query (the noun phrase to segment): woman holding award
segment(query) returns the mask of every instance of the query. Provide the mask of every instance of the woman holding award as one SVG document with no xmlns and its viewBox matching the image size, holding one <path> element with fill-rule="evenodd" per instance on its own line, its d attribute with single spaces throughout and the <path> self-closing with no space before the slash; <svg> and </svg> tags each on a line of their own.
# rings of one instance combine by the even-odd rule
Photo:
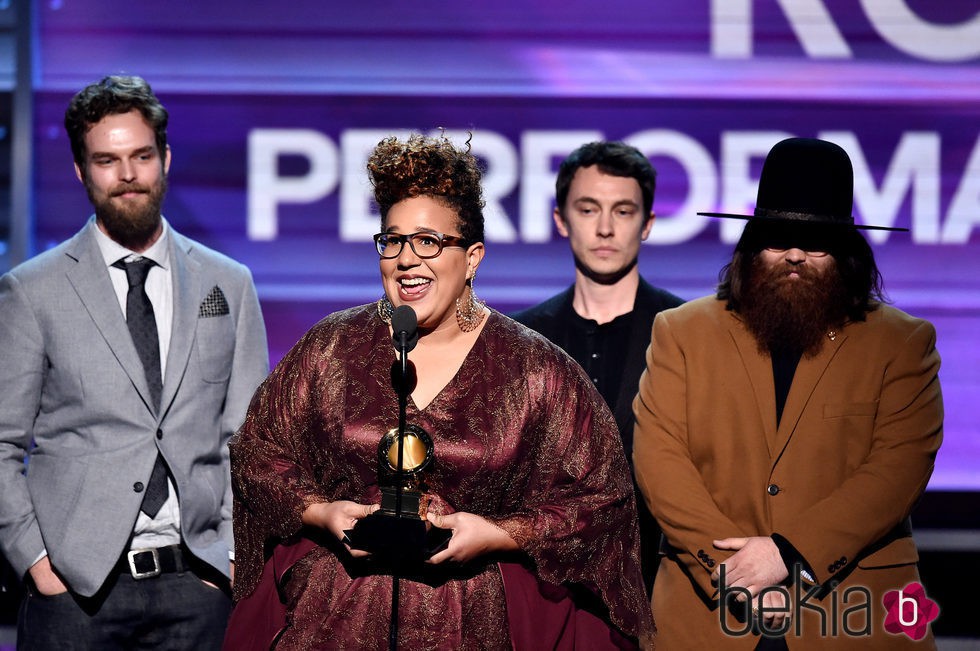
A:
<svg viewBox="0 0 980 651">
<path fill-rule="evenodd" d="M 383 221 L 376 241 L 384 295 L 377 303 L 337 312 L 317 323 L 283 359 L 253 399 L 246 421 L 231 447 L 235 492 L 236 604 L 226 641 L 226 648 L 327 649 L 422 649 L 625 648 L 652 644 L 654 629 L 640 574 L 632 483 L 615 422 L 594 387 L 575 362 L 543 338 L 481 303 L 473 293 L 473 280 L 485 254 L 480 173 L 475 157 L 443 138 L 413 136 L 404 142 L 391 137 L 378 144 L 367 165 Z M 398 381 L 399 354 L 391 341 L 407 305 L 417 318 L 417 340 L 408 345 L 409 384 Z M 377 538 L 375 525 L 407 518 L 429 524 L 430 534 L 420 547 L 404 538 L 405 554 L 391 553 L 404 543 L 400 535 Z M 405 385 L 403 464 L 398 467 L 399 387 Z M 398 585 L 396 618 L 392 618 L 392 585 Z M 447 542 L 430 535 L 441 530 L 452 532 Z M 398 635 L 388 640 L 395 619 Z"/>
</svg>

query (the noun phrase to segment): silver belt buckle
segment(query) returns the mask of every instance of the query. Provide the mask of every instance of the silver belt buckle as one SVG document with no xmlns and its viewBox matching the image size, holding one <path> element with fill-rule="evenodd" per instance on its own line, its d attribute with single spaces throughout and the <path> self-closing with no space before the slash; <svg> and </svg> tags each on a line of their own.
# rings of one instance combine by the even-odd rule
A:
<svg viewBox="0 0 980 651">
<path fill-rule="evenodd" d="M 159 553 L 156 548 L 150 548 L 148 549 L 142 549 L 130 550 L 127 554 L 128 563 L 132 577 L 136 580 L 150 578 L 160 575 L 161 571 Z M 153 568 L 149 570 L 141 572 L 137 570 L 135 557 L 140 554 L 150 554 L 153 561 Z"/>
</svg>

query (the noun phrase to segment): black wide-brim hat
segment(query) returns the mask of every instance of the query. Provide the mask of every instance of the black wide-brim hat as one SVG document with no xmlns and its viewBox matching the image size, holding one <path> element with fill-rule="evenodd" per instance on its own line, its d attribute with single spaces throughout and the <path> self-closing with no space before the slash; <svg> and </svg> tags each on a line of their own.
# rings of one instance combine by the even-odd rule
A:
<svg viewBox="0 0 980 651">
<path fill-rule="evenodd" d="M 905 228 L 856 224 L 852 215 L 853 197 L 853 168 L 847 153 L 838 145 L 824 140 L 808 138 L 790 138 L 778 142 L 768 153 L 761 172 L 754 215 L 707 212 L 696 213 L 705 216 L 788 223 L 792 222 L 869 230 L 909 231 Z"/>
</svg>

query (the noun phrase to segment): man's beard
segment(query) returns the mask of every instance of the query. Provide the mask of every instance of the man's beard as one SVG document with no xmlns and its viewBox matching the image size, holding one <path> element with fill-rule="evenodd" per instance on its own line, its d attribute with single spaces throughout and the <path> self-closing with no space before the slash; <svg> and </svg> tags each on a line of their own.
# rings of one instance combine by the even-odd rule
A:
<svg viewBox="0 0 980 651">
<path fill-rule="evenodd" d="M 779 352 L 800 353 L 806 357 L 815 356 L 820 350 L 829 331 L 842 325 L 846 316 L 846 289 L 833 258 L 822 272 L 805 265 L 791 266 L 783 261 L 770 269 L 758 255 L 752 266 L 740 312 L 745 324 L 755 337 L 762 352 Z M 788 275 L 791 269 L 800 275 L 793 280 Z"/>
<path fill-rule="evenodd" d="M 96 216 L 111 239 L 131 250 L 137 251 L 145 249 L 152 241 L 159 228 L 161 221 L 161 206 L 167 190 L 167 181 L 165 176 L 154 186 L 145 186 L 134 183 L 122 184 L 113 187 L 104 199 L 98 199 L 87 181 L 85 185 L 88 196 L 94 207 Z M 146 201 L 139 203 L 125 203 L 121 205 L 113 198 L 128 192 L 145 192 Z"/>
</svg>

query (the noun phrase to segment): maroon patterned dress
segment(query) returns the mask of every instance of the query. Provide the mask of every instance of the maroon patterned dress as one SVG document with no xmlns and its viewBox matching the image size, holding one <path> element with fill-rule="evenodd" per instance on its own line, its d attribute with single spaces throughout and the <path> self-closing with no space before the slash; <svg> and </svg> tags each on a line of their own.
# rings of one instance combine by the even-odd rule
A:
<svg viewBox="0 0 980 651">
<path fill-rule="evenodd" d="M 616 424 L 592 384 L 573 360 L 540 336 L 493 311 L 457 374 L 423 410 L 408 402 L 408 421 L 424 428 L 434 440 L 436 463 L 427 475 L 432 511 L 446 513 L 462 510 L 480 515 L 507 531 L 522 549 L 521 564 L 490 556 L 464 565 L 432 566 L 400 582 L 399 649 L 483 649 L 520 648 L 525 640 L 565 648 L 584 648 L 598 621 L 612 649 L 625 642 L 650 644 L 655 631 L 640 576 L 633 489 Z M 379 439 L 398 422 L 398 400 L 390 378 L 396 355 L 389 332 L 371 304 L 332 314 L 313 327 L 291 350 L 255 394 L 244 425 L 231 445 L 235 493 L 236 605 L 225 648 L 267 648 L 277 634 L 276 649 L 387 649 L 393 579 L 367 562 L 351 558 L 331 535 L 304 530 L 300 514 L 312 503 L 343 499 L 367 504 L 380 502 L 376 459 Z M 549 613 L 563 621 L 549 634 Z M 539 589 L 524 590 L 520 573 Z"/>
</svg>

